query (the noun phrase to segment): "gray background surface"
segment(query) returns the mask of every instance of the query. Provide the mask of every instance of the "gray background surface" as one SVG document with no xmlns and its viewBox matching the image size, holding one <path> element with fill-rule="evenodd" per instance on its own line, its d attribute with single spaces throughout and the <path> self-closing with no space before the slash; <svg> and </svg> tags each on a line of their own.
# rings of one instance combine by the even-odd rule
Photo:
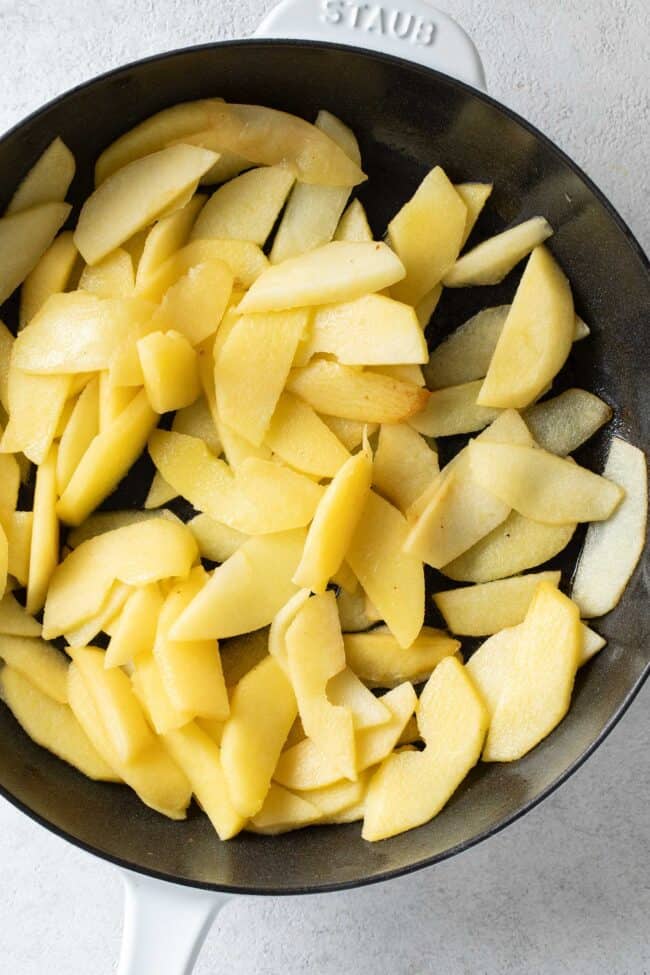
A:
<svg viewBox="0 0 650 975">
<path fill-rule="evenodd" d="M 595 756 L 559 792 L 507 831 L 460 857 L 417 875 L 365 890 L 301 899 L 240 899 L 227 905 L 211 932 L 197 967 L 199 975 L 339 974 L 414 975 L 435 970 L 455 975 L 562 975 L 644 975 L 650 971 L 648 850 L 650 838 L 647 708 L 650 704 L 650 688 L 646 688 L 626 717 Z M 650 7 L 641 0 L 455 0 L 441 4 L 474 36 L 485 64 L 490 92 L 531 120 L 581 164 L 622 213 L 645 248 L 650 248 L 648 151 L 650 125 Z M 271 4 L 263 0 L 102 0 L 0 0 L 0 45 L 3 97 L 0 103 L 0 129 L 4 129 L 56 94 L 112 66 L 173 47 L 248 34 Z M 0 801 L 0 972 L 15 975 L 105 975 L 115 969 L 121 926 L 121 883 L 115 871 L 41 830 Z"/>
</svg>

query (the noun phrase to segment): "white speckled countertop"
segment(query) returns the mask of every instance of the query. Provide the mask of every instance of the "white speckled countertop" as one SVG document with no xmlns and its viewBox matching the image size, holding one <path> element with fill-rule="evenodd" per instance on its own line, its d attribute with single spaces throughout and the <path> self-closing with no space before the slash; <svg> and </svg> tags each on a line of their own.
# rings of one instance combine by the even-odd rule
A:
<svg viewBox="0 0 650 975">
<path fill-rule="evenodd" d="M 300 899 L 239 899 L 227 905 L 210 934 L 197 966 L 197 975 L 259 975 L 355 972 L 359 975 L 417 975 L 435 970 L 455 975 L 642 975 L 650 974 L 648 855 L 650 844 L 650 776 L 647 757 L 649 687 L 596 754 L 560 791 L 509 829 L 468 853 L 414 876 L 364 890 Z M 650 184 L 648 150 L 650 130 L 650 6 L 643 0 L 446 0 L 440 4 L 474 36 L 485 64 L 489 91 L 542 129 L 575 159 L 610 198 L 646 249 L 650 248 Z M 174 47 L 249 34 L 271 4 L 268 0 L 155 0 L 0 0 L 0 47 L 3 86 L 0 131 L 63 90 L 113 66 Z M 115 969 L 121 926 L 121 883 L 114 870 L 42 830 L 0 801 L 0 972 L 15 975 L 107 975 Z"/>
</svg>

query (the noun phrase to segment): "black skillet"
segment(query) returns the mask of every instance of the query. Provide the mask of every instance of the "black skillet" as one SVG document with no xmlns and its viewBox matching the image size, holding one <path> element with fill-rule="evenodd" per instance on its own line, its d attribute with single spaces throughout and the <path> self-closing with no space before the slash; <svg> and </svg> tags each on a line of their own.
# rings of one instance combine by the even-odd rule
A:
<svg viewBox="0 0 650 975">
<path fill-rule="evenodd" d="M 453 180 L 491 180 L 496 187 L 476 232 L 478 238 L 533 215 L 544 214 L 556 230 L 549 244 L 571 281 L 578 312 L 592 328 L 591 338 L 577 345 L 560 381 L 594 390 L 613 406 L 616 416 L 607 429 L 580 452 L 579 460 L 599 470 L 613 430 L 646 450 L 650 439 L 650 388 L 646 366 L 650 332 L 650 277 L 647 259 L 616 211 L 582 172 L 540 132 L 486 95 L 441 73 L 381 54 L 322 43 L 248 40 L 210 45 L 158 56 L 114 71 L 63 95 L 13 129 L 0 142 L 0 204 L 5 205 L 16 184 L 55 135 L 60 135 L 76 155 L 78 170 L 70 198 L 77 204 L 90 192 L 93 163 L 100 151 L 119 134 L 158 110 L 184 100 L 219 95 L 229 100 L 275 106 L 312 120 L 322 106 L 342 117 L 357 134 L 368 179 L 359 192 L 377 236 L 430 166 L 441 164 Z M 649 561 L 647 550 L 618 608 L 598 624 L 608 647 L 579 673 L 571 711 L 554 733 L 522 760 L 512 765 L 479 765 L 435 821 L 378 845 L 362 842 L 358 825 L 313 828 L 274 838 L 244 834 L 227 843 L 218 842 L 207 819 L 193 808 L 186 823 L 173 823 L 150 811 L 125 787 L 93 783 L 34 744 L 17 725 L 6 708 L 0 707 L 0 792 L 27 815 L 85 850 L 135 872 L 129 898 L 143 886 L 150 897 L 128 914 L 121 973 L 176 973 L 190 970 L 191 942 L 200 935 L 223 898 L 146 880 L 146 876 L 221 893 L 288 894 L 329 891 L 385 880 L 452 856 L 512 823 L 564 781 L 597 747 L 632 702 L 650 668 L 648 588 Z M 432 344 L 483 306 L 511 300 L 519 273 L 514 273 L 501 286 L 445 292 L 430 331 Z M 569 580 L 577 546 L 557 561 Z M 145 489 L 143 474 L 132 499 Z"/>
</svg>

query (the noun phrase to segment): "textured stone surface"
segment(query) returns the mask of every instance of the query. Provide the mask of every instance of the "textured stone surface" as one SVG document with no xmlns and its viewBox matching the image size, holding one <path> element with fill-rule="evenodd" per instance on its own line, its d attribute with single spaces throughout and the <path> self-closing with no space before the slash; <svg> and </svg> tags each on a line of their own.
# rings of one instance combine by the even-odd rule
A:
<svg viewBox="0 0 650 975">
<path fill-rule="evenodd" d="M 428 871 L 375 888 L 311 898 L 237 900 L 227 906 L 211 932 L 197 968 L 198 975 L 259 975 L 355 972 L 359 975 L 418 975 L 436 970 L 454 975 L 646 975 L 650 970 L 647 924 L 650 901 L 647 867 L 650 837 L 647 747 L 649 688 L 596 755 L 556 795 L 512 827 L 476 849 Z M 648 143 L 650 123 L 650 10 L 645 0 L 562 0 L 446 0 L 444 7 L 474 35 L 485 63 L 490 92 L 536 124 L 581 164 L 616 205 L 646 249 L 650 246 Z M 249 33 L 270 4 L 264 0 L 221 0 L 216 4 L 185 0 L 0 0 L 0 46 L 3 86 L 0 129 L 4 129 L 54 95 L 112 66 L 166 49 Z M 121 889 L 116 872 L 39 829 L 4 802 L 0 805 L 0 971 L 20 975 L 107 975 L 115 969 L 121 921 Z"/>
</svg>

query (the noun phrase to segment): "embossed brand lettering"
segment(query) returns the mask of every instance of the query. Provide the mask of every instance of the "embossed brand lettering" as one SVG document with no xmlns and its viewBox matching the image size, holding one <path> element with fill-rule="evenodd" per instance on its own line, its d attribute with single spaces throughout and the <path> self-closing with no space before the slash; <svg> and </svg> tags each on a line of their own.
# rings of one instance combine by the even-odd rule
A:
<svg viewBox="0 0 650 975">
<path fill-rule="evenodd" d="M 420 46 L 431 46 L 435 42 L 437 28 L 434 22 L 393 7 L 385 7 L 381 5 L 355 2 L 351 0 L 321 0 L 320 19 L 327 24 L 345 26 L 370 33 L 377 33 Z"/>
</svg>

